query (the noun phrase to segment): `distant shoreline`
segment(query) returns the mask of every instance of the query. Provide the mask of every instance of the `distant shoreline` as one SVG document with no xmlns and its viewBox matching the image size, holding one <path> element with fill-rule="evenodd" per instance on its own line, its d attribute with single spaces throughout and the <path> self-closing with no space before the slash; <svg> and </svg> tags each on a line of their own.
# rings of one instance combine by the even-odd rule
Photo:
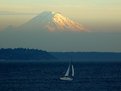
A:
<svg viewBox="0 0 121 91">
<path fill-rule="evenodd" d="M 6 48 L 1 48 L 0 51 L 0 62 L 9 61 L 16 61 L 16 62 L 20 60 L 21 61 L 26 62 L 30 61 L 29 62 L 37 61 L 35 62 L 42 62 L 42 61 L 46 62 L 50 61 L 51 62 L 57 62 L 55 61 L 60 62 L 60 61 L 63 62 L 67 62 L 71 60 L 75 62 L 93 62 L 91 61 L 98 62 L 109 62 L 114 61 L 112 62 L 119 61 L 120 63 L 121 59 L 121 53 L 111 52 L 49 52 L 41 50 L 36 49 L 20 48 L 13 48 L 15 49 L 8 48 L 4 49 Z"/>
</svg>

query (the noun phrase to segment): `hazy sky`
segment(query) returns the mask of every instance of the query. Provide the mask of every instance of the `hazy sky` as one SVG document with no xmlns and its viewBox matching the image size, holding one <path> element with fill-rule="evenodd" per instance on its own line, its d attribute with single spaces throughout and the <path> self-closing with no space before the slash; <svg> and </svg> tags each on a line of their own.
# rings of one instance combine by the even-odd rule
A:
<svg viewBox="0 0 121 91">
<path fill-rule="evenodd" d="M 81 41 L 79 45 L 75 45 L 75 49 L 73 48 L 72 47 L 72 51 L 74 50 L 79 51 L 83 50 L 84 51 L 121 51 L 121 27 L 121 0 L 0 0 L 0 31 L 1 31 L 6 27 L 10 25 L 14 26 L 15 27 L 19 26 L 24 23 L 31 19 L 43 11 L 51 11 L 60 12 L 64 15 L 80 23 L 86 27 L 91 31 L 95 33 L 93 34 L 94 33 L 88 34 L 84 34 L 82 38 L 81 36 L 80 39 Z M 37 45 L 35 42 L 35 40 L 28 42 L 29 43 L 25 45 L 26 42 L 22 42 L 23 40 L 22 41 L 21 39 L 22 44 L 17 40 L 12 41 L 7 42 L 10 36 L 8 36 L 4 37 L 1 33 L 0 40 L 0 47 L 25 47 L 40 48 L 41 50 L 41 43 Z M 43 49 L 52 51 L 65 50 L 65 52 L 67 47 L 68 52 L 70 50 L 68 46 L 66 47 L 63 47 L 66 45 L 62 44 L 61 46 L 61 44 L 55 47 L 56 46 L 48 47 L 49 43 L 45 43 L 47 47 L 43 44 Z M 101 33 L 101 34 L 98 32 L 106 32 L 106 35 L 105 33 Z M 73 40 L 77 43 L 78 44 L 78 41 Z M 15 42 L 14 42 L 15 41 L 17 41 L 19 42 Z M 72 40 L 73 45 L 74 44 L 73 42 Z M 120 33 L 116 33 L 119 32 L 120 32 Z M 84 41 L 83 39 L 84 37 Z M 71 45 L 71 41 L 70 44 Z"/>
<path fill-rule="evenodd" d="M 1 0 L 0 3 L 0 11 L 12 12 L 23 13 L 23 12 L 26 13 L 39 13 L 44 10 L 50 10 L 64 13 L 65 14 L 70 16 L 70 17 L 74 15 L 79 18 L 81 17 L 86 18 L 91 18 L 89 17 L 94 18 L 94 17 L 99 18 L 105 18 L 112 19 L 116 20 L 114 19 L 119 19 L 121 15 L 121 0 Z"/>
</svg>

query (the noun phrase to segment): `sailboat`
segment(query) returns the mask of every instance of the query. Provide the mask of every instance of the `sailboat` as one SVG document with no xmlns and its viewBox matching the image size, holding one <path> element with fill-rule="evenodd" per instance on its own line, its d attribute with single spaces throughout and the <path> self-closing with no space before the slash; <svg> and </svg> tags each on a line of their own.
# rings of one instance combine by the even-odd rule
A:
<svg viewBox="0 0 121 91">
<path fill-rule="evenodd" d="M 59 80 L 72 81 L 73 80 L 74 74 L 74 66 L 70 64 L 69 64 L 68 68 L 64 76 L 59 78 L 61 79 Z"/>
</svg>

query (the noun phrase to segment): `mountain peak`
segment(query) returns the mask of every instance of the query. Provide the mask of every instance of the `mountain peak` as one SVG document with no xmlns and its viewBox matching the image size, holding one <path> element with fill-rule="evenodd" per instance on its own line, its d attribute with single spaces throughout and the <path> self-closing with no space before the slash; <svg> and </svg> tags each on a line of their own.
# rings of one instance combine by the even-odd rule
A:
<svg viewBox="0 0 121 91">
<path fill-rule="evenodd" d="M 48 11 L 44 11 L 40 13 L 40 15 L 43 14 L 51 14 L 53 15 L 58 14 L 62 14 L 60 12 Z"/>
<path fill-rule="evenodd" d="M 58 14 L 62 14 L 61 13 L 52 11 L 45 11 L 41 12 L 38 16 L 49 16 L 53 17 Z"/>
<path fill-rule="evenodd" d="M 80 32 L 85 31 L 85 28 L 81 25 L 80 24 L 73 21 L 67 17 L 63 16 L 61 13 L 57 12 L 47 11 L 45 11 L 41 13 L 40 14 L 29 21 L 25 24 L 23 25 L 25 26 L 29 26 L 33 28 L 38 30 L 38 29 L 40 30 L 44 30 L 42 29 L 47 30 L 52 32 L 57 31 L 71 31 L 78 32 L 76 31 Z"/>
</svg>

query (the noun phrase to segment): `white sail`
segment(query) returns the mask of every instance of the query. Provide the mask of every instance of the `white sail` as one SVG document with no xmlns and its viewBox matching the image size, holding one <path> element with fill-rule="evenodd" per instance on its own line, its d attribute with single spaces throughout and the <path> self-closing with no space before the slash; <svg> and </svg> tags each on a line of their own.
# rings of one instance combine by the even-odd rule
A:
<svg viewBox="0 0 121 91">
<path fill-rule="evenodd" d="M 72 64 L 72 76 L 74 76 L 74 66 Z"/>
<path fill-rule="evenodd" d="M 70 68 L 70 64 L 65 74 L 65 76 L 69 76 Z"/>
</svg>

